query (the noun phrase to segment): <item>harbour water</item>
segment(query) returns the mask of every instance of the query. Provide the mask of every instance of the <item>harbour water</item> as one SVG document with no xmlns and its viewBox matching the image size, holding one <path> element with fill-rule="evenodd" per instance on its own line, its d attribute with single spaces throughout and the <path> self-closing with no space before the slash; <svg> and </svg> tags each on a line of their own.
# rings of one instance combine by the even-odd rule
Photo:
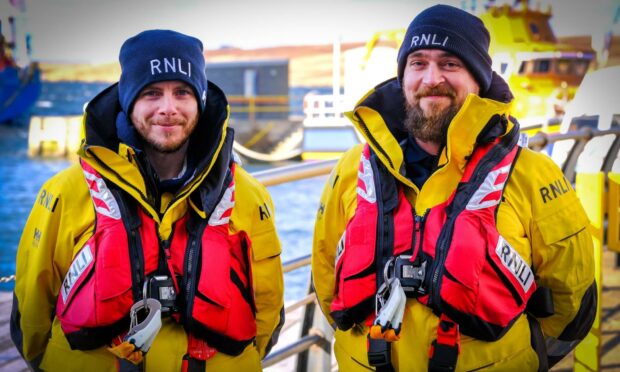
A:
<svg viewBox="0 0 620 372">
<path fill-rule="evenodd" d="M 70 165 L 71 161 L 64 159 L 30 158 L 27 154 L 27 128 L 20 128 L 0 126 L 0 276 L 4 277 L 15 273 L 15 256 L 22 230 L 40 188 L 49 177 Z M 282 258 L 283 262 L 309 253 L 311 248 L 313 224 L 319 198 L 326 176 L 268 187 L 275 204 L 276 224 L 282 246 Z M 285 300 L 289 302 L 304 295 L 308 285 L 309 267 L 285 274 Z M 45 108 L 43 115 L 75 115 L 83 103 L 78 96 L 70 102 L 66 100 L 67 96 L 55 92 L 60 98 L 47 96 L 52 105 Z M 269 168 L 265 165 L 244 164 L 245 168 L 251 172 Z M 14 282 L 0 283 L 0 292 L 13 290 Z M 76 88 L 72 85 L 65 88 Z"/>
</svg>

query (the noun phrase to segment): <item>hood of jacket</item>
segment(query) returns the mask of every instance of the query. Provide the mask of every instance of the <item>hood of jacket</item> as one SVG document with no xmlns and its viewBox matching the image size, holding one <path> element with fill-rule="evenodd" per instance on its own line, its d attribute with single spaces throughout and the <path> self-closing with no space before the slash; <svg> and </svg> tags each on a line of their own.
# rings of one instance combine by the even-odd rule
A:
<svg viewBox="0 0 620 372">
<path fill-rule="evenodd" d="M 118 82 L 101 91 L 87 106 L 83 119 L 84 140 L 78 153 L 82 159 L 92 166 L 105 177 L 132 195 L 139 201 L 152 206 L 157 203 L 152 180 L 144 176 L 146 164 L 144 153 L 123 142 L 119 137 L 116 124 L 117 115 L 122 111 L 118 95 Z M 234 135 L 232 129 L 228 128 L 229 107 L 225 96 L 221 89 L 209 81 L 206 107 L 189 139 L 188 156 L 192 158 L 195 168 L 193 175 L 177 194 L 190 194 L 211 171 L 222 171 L 222 166 L 213 167 L 217 160 L 217 164 L 228 163 L 232 156 L 231 149 Z"/>
</svg>

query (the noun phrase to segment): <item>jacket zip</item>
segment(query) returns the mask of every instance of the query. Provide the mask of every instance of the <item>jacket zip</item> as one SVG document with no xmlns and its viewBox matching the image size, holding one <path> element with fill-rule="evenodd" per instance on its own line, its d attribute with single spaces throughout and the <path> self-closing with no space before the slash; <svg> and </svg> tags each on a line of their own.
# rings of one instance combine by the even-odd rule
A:
<svg viewBox="0 0 620 372">
<path fill-rule="evenodd" d="M 429 305 L 433 305 L 435 309 L 440 310 L 441 299 L 440 294 L 441 279 L 444 273 L 446 256 L 451 244 L 454 230 L 455 220 L 465 208 L 474 192 L 480 185 L 495 165 L 499 164 L 507 155 L 516 144 L 518 136 L 515 132 L 519 129 L 515 126 L 510 132 L 500 139 L 499 143 L 488 151 L 476 166 L 472 176 L 466 185 L 466 190 L 459 190 L 460 184 L 457 188 L 452 203 L 446 208 L 451 212 L 446 221 L 438 239 L 436 247 L 436 256 L 431 267 L 432 276 L 431 285 L 431 295 L 429 299 Z M 469 192 L 466 199 L 462 201 L 462 205 L 453 206 L 453 204 L 460 192 Z"/>
<path fill-rule="evenodd" d="M 373 181 L 375 185 L 375 193 L 378 216 L 383 222 L 377 226 L 376 237 L 376 246 L 380 248 L 375 250 L 376 282 L 376 289 L 378 290 L 383 283 L 383 262 L 385 253 L 384 240 L 385 227 L 389 221 L 385 215 L 382 201 L 383 195 L 381 187 L 379 171 L 376 161 L 376 157 L 373 162 L 372 154 L 369 159 L 369 160 L 373 174 Z"/>
<path fill-rule="evenodd" d="M 195 293 L 191 294 L 191 288 L 196 288 L 196 273 L 195 271 L 201 249 L 201 244 L 197 244 L 200 238 L 201 240 L 202 234 L 206 227 L 206 221 L 201 221 L 197 230 L 194 230 L 190 235 L 190 241 L 188 249 L 186 249 L 185 263 L 185 273 L 184 277 L 185 281 L 185 300 L 186 306 L 185 311 L 186 321 L 192 319 L 191 308 L 192 310 L 195 296 Z"/>
<path fill-rule="evenodd" d="M 125 199 L 122 191 L 113 191 L 110 189 L 112 191 L 121 211 L 122 220 L 126 230 L 129 234 L 128 238 L 130 261 L 132 268 L 132 288 L 134 296 L 134 300 L 137 301 L 142 299 L 142 287 L 145 277 L 144 269 L 143 265 L 144 261 L 143 249 L 138 232 L 140 224 L 139 218 L 136 213 L 131 213 L 125 203 Z"/>
</svg>

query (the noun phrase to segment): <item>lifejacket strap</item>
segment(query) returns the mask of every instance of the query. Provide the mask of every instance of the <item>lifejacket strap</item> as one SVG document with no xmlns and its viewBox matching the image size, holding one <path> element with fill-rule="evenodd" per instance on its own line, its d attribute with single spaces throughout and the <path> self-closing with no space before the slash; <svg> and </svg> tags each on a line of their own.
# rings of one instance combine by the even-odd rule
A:
<svg viewBox="0 0 620 372">
<path fill-rule="evenodd" d="M 206 367 L 206 361 L 212 358 L 217 353 L 216 349 L 209 346 L 205 340 L 196 337 L 190 333 L 188 335 L 188 348 L 187 353 L 183 356 L 182 367 L 182 372 L 204 372 Z"/>
<path fill-rule="evenodd" d="M 437 371 L 455 371 L 458 357 L 460 350 L 460 334 L 458 324 L 453 321 L 444 314 L 442 313 L 439 319 L 439 323 L 437 329 L 437 339 L 432 342 L 429 352 L 429 366 L 428 370 L 432 372 Z"/>
<path fill-rule="evenodd" d="M 375 367 L 377 372 L 394 372 L 394 368 L 391 362 L 391 343 L 383 339 L 376 339 L 372 338 L 368 334 L 367 341 L 367 349 L 368 361 L 369 365 Z"/>
<path fill-rule="evenodd" d="M 526 306 L 526 311 L 532 315 L 537 318 L 545 318 L 550 316 L 554 314 L 554 305 L 552 296 L 552 292 L 550 288 L 541 286 L 536 288 L 535 292 L 533 293 Z"/>
<path fill-rule="evenodd" d="M 126 359 L 118 358 L 117 357 L 118 365 L 118 371 L 121 372 L 141 372 L 144 370 L 144 366 L 142 363 L 136 364 Z"/>
</svg>

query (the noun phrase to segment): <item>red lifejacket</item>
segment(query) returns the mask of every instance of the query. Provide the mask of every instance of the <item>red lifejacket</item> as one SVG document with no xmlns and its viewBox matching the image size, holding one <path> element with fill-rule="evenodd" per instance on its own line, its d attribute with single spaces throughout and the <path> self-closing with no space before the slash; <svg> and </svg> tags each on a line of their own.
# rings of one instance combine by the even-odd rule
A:
<svg viewBox="0 0 620 372">
<path fill-rule="evenodd" d="M 403 189 L 371 152 L 367 144 L 363 150 L 360 163 L 357 190 L 357 207 L 354 215 L 348 223 L 338 248 L 335 273 L 336 277 L 335 295 L 331 307 L 331 314 L 340 328 L 345 330 L 374 316 L 375 295 L 382 279 L 383 268 L 390 258 L 404 254 L 411 255 L 410 262 L 426 262 L 426 273 L 423 283 L 423 289 L 411 296 L 430 307 L 437 313 L 446 315 L 459 324 L 461 332 L 479 339 L 491 341 L 500 338 L 524 311 L 528 300 L 537 288 L 531 268 L 499 233 L 496 227 L 496 211 L 519 148 L 516 143 L 517 132 L 513 132 L 488 144 L 477 146 L 468 163 L 458 187 L 445 202 L 430 208 L 421 216 L 416 215 L 404 194 Z"/>
<path fill-rule="evenodd" d="M 128 330 L 130 306 L 142 299 L 142 288 L 146 278 L 161 272 L 163 266 L 173 279 L 177 298 L 181 304 L 178 320 L 195 336 L 206 340 L 209 345 L 227 354 L 239 355 L 256 337 L 255 309 L 250 260 L 251 243 L 245 232 L 229 235 L 229 219 L 234 207 L 234 162 L 230 167 L 221 189 L 211 191 L 220 197 L 206 220 L 189 213 L 174 224 L 173 231 L 168 241 L 161 241 L 158 236 L 156 223 L 131 197 L 104 179 L 97 171 L 85 162 L 81 163 L 95 209 L 95 231 L 74 258 L 62 284 L 55 313 L 72 348 L 86 350 L 95 348 L 108 344 L 112 338 Z"/>
</svg>

